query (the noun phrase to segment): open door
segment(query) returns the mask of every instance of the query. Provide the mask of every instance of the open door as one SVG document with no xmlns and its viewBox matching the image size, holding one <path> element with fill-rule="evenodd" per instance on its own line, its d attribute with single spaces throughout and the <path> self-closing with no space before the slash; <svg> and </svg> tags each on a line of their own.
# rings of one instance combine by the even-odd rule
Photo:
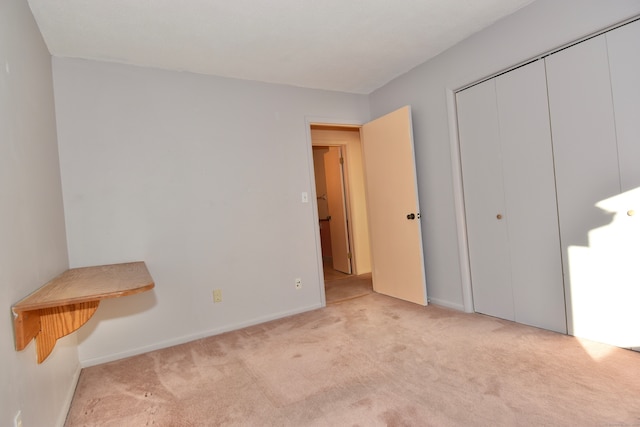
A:
<svg viewBox="0 0 640 427">
<path fill-rule="evenodd" d="M 347 274 L 351 274 L 351 265 L 345 196 L 344 175 L 342 166 L 343 160 L 341 147 L 329 147 L 329 149 L 324 155 L 324 165 L 325 169 L 328 209 L 330 217 L 331 245 L 333 268 Z"/>
<path fill-rule="evenodd" d="M 365 170 L 371 253 L 373 266 L 372 271 L 373 287 L 376 292 L 422 305 L 427 305 L 426 285 L 417 186 L 411 115 L 411 108 L 407 106 L 366 124 L 362 128 L 362 142 Z"/>
</svg>

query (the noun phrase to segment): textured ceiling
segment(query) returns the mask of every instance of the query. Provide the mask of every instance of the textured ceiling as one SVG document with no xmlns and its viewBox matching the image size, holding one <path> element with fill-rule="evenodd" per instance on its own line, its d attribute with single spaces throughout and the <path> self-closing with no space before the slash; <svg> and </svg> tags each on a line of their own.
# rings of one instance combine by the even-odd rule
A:
<svg viewBox="0 0 640 427">
<path fill-rule="evenodd" d="M 367 94 L 481 29 L 527 4 L 533 0 L 55 0 L 28 0 L 48 48 L 53 56 L 92 59 L 290 85 L 339 91 Z"/>
</svg>

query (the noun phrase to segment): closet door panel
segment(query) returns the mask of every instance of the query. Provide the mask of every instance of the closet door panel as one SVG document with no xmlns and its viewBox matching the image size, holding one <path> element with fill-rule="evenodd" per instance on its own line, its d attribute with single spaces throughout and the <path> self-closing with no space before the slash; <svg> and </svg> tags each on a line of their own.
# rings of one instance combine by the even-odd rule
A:
<svg viewBox="0 0 640 427">
<path fill-rule="evenodd" d="M 459 133 L 468 239 L 474 306 L 474 311 L 510 320 L 515 320 L 509 264 L 507 229 L 505 220 L 504 193 L 502 171 L 502 157 L 498 124 L 495 88 L 495 80 L 490 80 L 458 93 L 457 98 Z M 503 219 L 497 219 L 499 214 Z"/>
<path fill-rule="evenodd" d="M 568 330 L 571 334 L 617 345 L 609 336 L 621 323 L 616 309 L 621 296 L 610 290 L 611 270 L 601 255 L 610 249 L 600 236 L 613 220 L 614 214 L 598 206 L 600 202 L 617 195 L 620 191 L 618 160 L 606 41 L 604 35 L 589 40 L 549 56 L 546 60 L 549 102 L 555 164 L 559 219 L 564 267 Z"/>
<path fill-rule="evenodd" d="M 640 198 L 640 188 L 636 188 L 599 202 L 597 206 L 613 215 L 612 221 L 609 225 L 591 231 L 591 258 L 599 268 L 600 289 L 597 296 L 597 306 L 591 313 L 598 323 L 597 327 L 589 338 L 622 347 L 633 348 L 640 348 L 640 267 L 639 263 L 640 245 L 640 222 L 636 215 L 630 216 L 626 213 L 629 206 L 637 203 Z"/>
<path fill-rule="evenodd" d="M 606 34 L 608 48 L 610 69 L 622 191 L 620 195 L 600 203 L 599 207 L 615 213 L 614 221 L 608 230 L 602 236 L 613 249 L 605 253 L 611 274 L 609 292 L 615 293 L 621 296 L 618 301 L 617 308 L 620 324 L 617 330 L 619 346 L 640 349 L 640 264 L 638 260 L 640 253 L 640 21 L 636 21 Z"/>
<path fill-rule="evenodd" d="M 512 279 L 513 297 L 516 322 L 566 333 L 565 305 L 560 247 L 553 161 L 544 61 L 537 61 L 496 78 L 496 87 L 501 145 L 503 157 L 504 183 Z"/>
<path fill-rule="evenodd" d="M 640 21 L 636 21 L 606 34 L 608 49 L 616 128 L 622 190 L 623 192 L 640 187 Z M 640 205 L 636 209 L 640 210 Z"/>
</svg>

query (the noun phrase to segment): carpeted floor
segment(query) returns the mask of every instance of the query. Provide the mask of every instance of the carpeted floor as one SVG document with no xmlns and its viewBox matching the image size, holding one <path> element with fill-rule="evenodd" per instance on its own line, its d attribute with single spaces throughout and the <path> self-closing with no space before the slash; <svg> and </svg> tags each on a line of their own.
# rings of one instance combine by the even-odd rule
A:
<svg viewBox="0 0 640 427">
<path fill-rule="evenodd" d="M 352 275 L 337 279 L 325 281 L 325 295 L 327 305 L 341 302 L 371 294 L 373 292 L 371 275 L 370 273 L 357 276 Z"/>
<path fill-rule="evenodd" d="M 371 293 L 314 311 L 83 370 L 68 417 L 66 426 L 511 426 L 640 426 L 640 354 L 476 314 L 466 314 L 434 306 L 423 307 Z"/>
</svg>

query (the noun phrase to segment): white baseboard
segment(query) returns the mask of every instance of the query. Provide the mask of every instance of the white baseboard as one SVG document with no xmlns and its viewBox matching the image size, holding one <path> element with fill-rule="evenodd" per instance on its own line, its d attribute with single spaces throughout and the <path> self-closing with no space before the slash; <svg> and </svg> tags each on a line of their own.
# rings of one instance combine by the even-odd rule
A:
<svg viewBox="0 0 640 427">
<path fill-rule="evenodd" d="M 64 427 L 68 413 L 70 409 L 73 398 L 74 397 L 82 367 L 80 364 L 78 364 L 75 371 L 71 382 L 72 386 L 67 390 L 66 396 L 64 401 L 57 421 L 56 426 L 60 427 Z"/>
<path fill-rule="evenodd" d="M 236 330 L 255 325 L 301 313 L 314 310 L 322 307 L 321 303 L 285 312 L 276 313 L 261 317 L 254 318 L 249 320 L 237 323 L 226 325 L 222 327 L 204 331 L 157 343 L 109 355 L 83 360 L 80 361 L 81 367 L 88 367 L 97 365 L 165 348 L 186 343 L 199 339 L 221 334 L 227 332 Z"/>
<path fill-rule="evenodd" d="M 429 301 L 431 305 L 432 304 L 464 312 L 465 310 L 464 305 L 462 304 L 452 303 L 452 302 L 440 299 L 434 298 L 429 297 Z"/>
</svg>

